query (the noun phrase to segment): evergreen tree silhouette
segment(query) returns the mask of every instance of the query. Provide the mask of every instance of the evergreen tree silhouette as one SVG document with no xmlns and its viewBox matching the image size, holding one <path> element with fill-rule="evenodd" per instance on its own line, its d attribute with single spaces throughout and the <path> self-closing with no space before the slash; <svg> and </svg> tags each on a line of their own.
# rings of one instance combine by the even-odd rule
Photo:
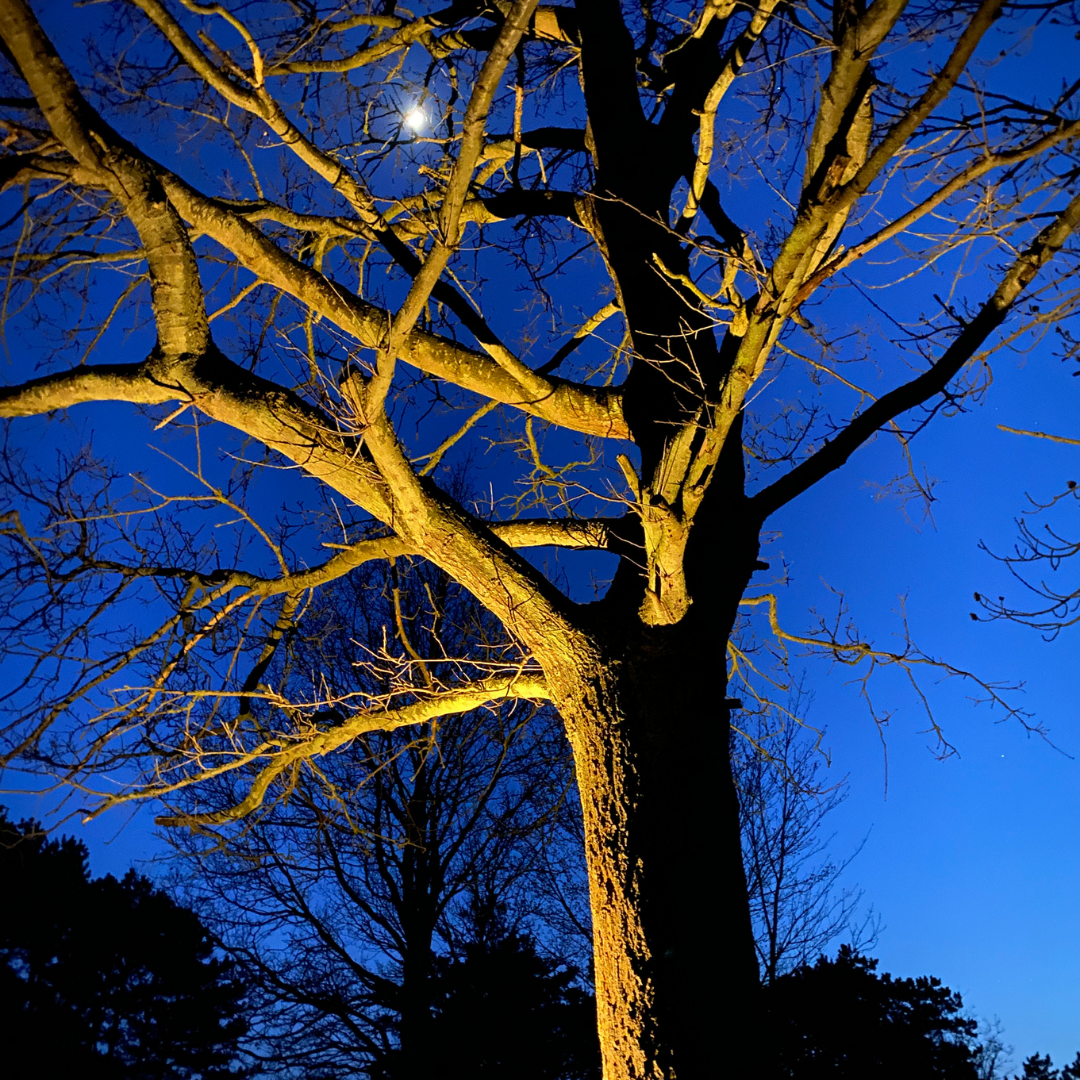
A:
<svg viewBox="0 0 1080 1080">
<path fill-rule="evenodd" d="M 245 987 L 233 976 L 231 963 L 215 958 L 208 935 L 194 913 L 176 904 L 144 877 L 131 871 L 120 881 L 111 876 L 90 879 L 86 846 L 70 837 L 49 841 L 38 822 L 26 821 L 14 825 L 0 806 L 0 1015 L 6 1053 L 33 1060 L 38 1075 L 71 1076 L 83 1080 L 229 1080 L 248 1075 L 236 1062 L 238 1040 L 247 1029 L 240 1015 Z"/>
<path fill-rule="evenodd" d="M 1014 1080 L 1080 1080 L 1080 1051 L 1072 1063 L 1060 1070 L 1054 1068 L 1049 1054 L 1040 1056 L 1037 1052 L 1023 1062 L 1023 1073 Z"/>
<path fill-rule="evenodd" d="M 1059 1080 L 1060 1076 L 1059 1070 L 1053 1068 L 1050 1055 L 1040 1056 L 1037 1052 L 1023 1062 L 1023 1070 L 1022 1077 L 1017 1080 Z"/>
<path fill-rule="evenodd" d="M 453 955 L 433 958 L 432 972 L 431 1059 L 439 1063 L 440 1075 L 468 1076 L 492 1080 L 599 1080 L 601 1072 L 593 997 L 578 986 L 578 970 L 540 956 L 534 938 L 506 925 L 505 907 L 487 896 L 475 897 L 464 919 L 465 932 Z M 372 1072 L 373 1080 L 396 1080 L 395 1057 L 390 1053 Z"/>
<path fill-rule="evenodd" d="M 823 957 L 773 981 L 764 992 L 769 1014 L 765 1030 L 769 1031 L 773 1075 L 808 1080 L 859 1080 L 874 1076 L 905 1076 L 928 1080 L 976 1080 L 973 1050 L 977 1022 L 961 1015 L 962 999 L 934 978 L 899 979 L 876 973 L 877 961 L 860 955 L 845 945 L 834 960 Z"/>
</svg>

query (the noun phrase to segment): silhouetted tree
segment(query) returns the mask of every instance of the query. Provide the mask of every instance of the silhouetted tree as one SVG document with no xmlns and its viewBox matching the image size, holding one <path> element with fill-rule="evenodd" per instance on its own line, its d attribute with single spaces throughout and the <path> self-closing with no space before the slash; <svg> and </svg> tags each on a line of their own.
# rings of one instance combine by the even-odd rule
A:
<svg viewBox="0 0 1080 1080">
<path fill-rule="evenodd" d="M 1023 1062 L 1023 1073 L 1014 1080 L 1080 1080 L 1080 1051 L 1071 1065 L 1067 1066 L 1060 1070 L 1054 1068 L 1049 1055 L 1040 1056 L 1037 1052 Z"/>
<path fill-rule="evenodd" d="M 252 1040 L 270 1068 L 354 1076 L 381 1061 L 394 1077 L 427 1080 L 445 1058 L 436 1024 L 437 998 L 454 997 L 438 964 L 471 956 L 477 924 L 470 897 L 499 897 L 504 938 L 523 956 L 533 940 L 516 932 L 527 921 L 538 928 L 562 876 L 585 877 L 580 845 L 565 849 L 563 817 L 575 809 L 571 764 L 561 729 L 551 711 L 510 703 L 403 729 L 362 735 L 315 770 L 301 769 L 290 780 L 290 796 L 236 827 L 171 834 L 177 850 L 189 857 L 181 888 L 244 971 L 253 989 Z M 317 670 L 324 699 L 338 709 L 362 692 L 378 696 L 384 690 L 369 659 L 377 655 L 389 681 L 406 665 L 418 683 L 445 684 L 466 663 L 484 664 L 506 646 L 505 633 L 478 603 L 437 568 L 401 560 L 389 569 L 370 563 L 317 599 L 306 620 L 307 632 L 282 647 L 266 678 L 285 692 Z M 528 963 L 506 969 L 518 981 L 512 993 L 535 1003 L 545 992 L 593 1002 L 583 991 L 570 991 L 579 967 L 544 960 L 533 952 L 536 988 L 526 988 Z M 249 777 L 241 773 L 179 795 L 178 811 L 232 806 Z M 543 1008 L 518 1027 L 518 1042 L 559 1045 L 559 1030 L 544 1028 L 566 1012 Z M 544 1077 L 561 1076 L 539 1050 L 530 1059 Z M 560 940 L 543 929 L 548 954 L 567 959 Z M 415 652 L 448 658 L 415 663 Z"/>
<path fill-rule="evenodd" d="M 1003 1041 L 1003 1026 L 1000 1020 L 996 1018 L 992 1021 L 983 1021 L 979 1035 L 979 1044 L 975 1047 L 973 1057 L 978 1080 L 1005 1080 L 1006 1071 L 1009 1067 L 1014 1048 Z"/>
<path fill-rule="evenodd" d="M 885 1076 L 951 1080 L 973 1080 L 977 1077 L 972 1046 L 978 1023 L 962 1015 L 962 999 L 933 977 L 901 979 L 876 974 L 877 961 L 863 956 L 844 945 L 834 961 L 823 956 L 812 966 L 806 965 L 773 981 L 766 989 L 771 1064 L 777 1077 L 840 1080 Z"/>
<path fill-rule="evenodd" d="M 244 990 L 229 961 L 214 957 L 210 939 L 197 917 L 132 870 L 120 881 L 111 876 L 90 879 L 86 846 L 73 839 L 48 840 L 38 824 L 28 820 L 14 826 L 0 806 L 0 1011 L 6 1030 L 4 1056 L 11 1060 L 18 1045 L 25 1057 L 39 1061 L 38 1074 L 82 1080 L 216 1080 L 247 1075 L 237 1062 L 237 1042 L 247 1029 L 242 1014 Z"/>
<path fill-rule="evenodd" d="M 1023 1065 L 1022 1077 L 1016 1080 L 1056 1080 L 1060 1073 L 1052 1067 L 1052 1063 L 1049 1055 L 1041 1056 L 1037 1053 L 1026 1059 Z"/>
<path fill-rule="evenodd" d="M 842 935 L 849 934 L 849 943 L 859 952 L 874 946 L 880 924 L 871 907 L 860 915 L 862 889 L 840 886 L 841 876 L 861 847 L 841 862 L 828 853 L 830 839 L 823 830 L 826 817 L 846 799 L 846 782 L 825 782 L 819 773 L 824 760 L 815 729 L 803 726 L 804 701 L 798 691 L 780 722 L 772 710 L 743 714 L 738 725 L 745 738 L 733 741 L 733 772 L 739 797 L 743 855 L 754 930 L 754 938 L 762 980 L 768 982 L 792 968 L 809 963 Z"/>
<path fill-rule="evenodd" d="M 535 939 L 508 924 L 505 907 L 489 896 L 475 895 L 463 927 L 464 933 L 453 954 L 436 958 L 432 966 L 431 985 L 434 1014 L 429 1030 L 434 1059 L 447 1066 L 450 1062 L 460 1076 L 480 1076 L 494 1080 L 600 1080 L 600 1062 L 593 997 L 578 986 L 579 974 L 574 968 L 540 956 Z M 397 1080 L 396 1054 L 389 1054 L 372 1071 L 373 1077 Z"/>
</svg>

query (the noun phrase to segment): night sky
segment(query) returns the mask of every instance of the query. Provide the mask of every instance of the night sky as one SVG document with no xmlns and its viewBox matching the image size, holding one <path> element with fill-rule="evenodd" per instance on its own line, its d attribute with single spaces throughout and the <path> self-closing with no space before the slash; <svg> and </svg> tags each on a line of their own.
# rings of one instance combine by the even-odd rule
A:
<svg viewBox="0 0 1080 1080">
<path fill-rule="evenodd" d="M 916 531 L 892 502 L 876 501 L 863 481 L 870 478 L 874 446 L 842 476 L 831 477 L 779 523 L 784 535 L 777 543 L 790 561 L 793 583 L 783 601 L 795 619 L 808 604 L 828 605 L 826 584 L 844 592 L 863 635 L 884 647 L 902 628 L 897 613 L 903 596 L 912 636 L 924 651 L 989 680 L 1024 685 L 1004 695 L 1048 729 L 1049 741 L 1028 734 L 1018 722 L 966 699 L 977 688 L 926 674 L 934 713 L 958 754 L 937 761 L 925 714 L 914 696 L 898 685 L 874 695 L 878 708 L 895 710 L 882 741 L 845 670 L 808 665 L 808 684 L 816 694 L 810 719 L 829 730 L 823 745 L 832 752 L 832 774 L 850 779 L 850 799 L 833 815 L 835 853 L 847 854 L 866 836 L 866 846 L 848 870 L 848 879 L 861 885 L 886 926 L 875 951 L 884 969 L 903 975 L 935 973 L 981 1017 L 999 1017 L 1021 1056 L 1048 1051 L 1060 1066 L 1080 1050 L 1080 905 L 1080 725 L 1077 721 L 1077 633 L 1068 629 L 1048 643 L 1037 631 L 1004 622 L 972 622 L 975 591 L 1024 603 L 1024 590 L 979 545 L 1007 554 L 1016 540 L 1015 520 L 1032 498 L 1045 502 L 1080 475 L 1080 448 L 1003 433 L 996 424 L 1075 437 L 1080 382 L 1046 350 L 999 364 L 987 405 L 928 430 L 918 441 L 916 456 L 939 481 L 932 525 Z M 1080 513 L 1071 499 L 1048 518 L 1065 536 L 1080 537 Z M 1056 574 L 1038 566 L 1063 592 L 1080 585 L 1080 563 L 1064 563 Z"/>
</svg>

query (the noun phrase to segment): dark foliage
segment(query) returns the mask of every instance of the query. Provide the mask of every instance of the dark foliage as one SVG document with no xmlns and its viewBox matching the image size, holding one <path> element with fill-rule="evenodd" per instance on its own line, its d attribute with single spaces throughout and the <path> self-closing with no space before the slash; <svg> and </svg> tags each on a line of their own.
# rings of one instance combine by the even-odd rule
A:
<svg viewBox="0 0 1080 1080">
<path fill-rule="evenodd" d="M 488 898 L 473 903 L 467 919 L 469 937 L 458 944 L 454 955 L 434 958 L 431 975 L 432 1021 L 429 1029 L 430 1061 L 440 1064 L 434 1075 L 449 1075 L 451 1066 L 456 1075 L 482 1077 L 486 1080 L 599 1080 L 601 1072 L 593 997 L 578 987 L 579 973 L 573 967 L 542 957 L 533 938 L 506 925 L 504 908 Z M 384 1057 L 371 1075 L 378 1080 L 397 1080 L 403 1074 L 393 1053 Z"/>
<path fill-rule="evenodd" d="M 90 879 L 86 846 L 71 838 L 48 840 L 38 824 L 29 820 L 14 826 L 0 806 L 0 1015 L 6 1028 L 5 1057 L 12 1054 L 16 1042 L 38 1063 L 37 1074 L 92 1080 L 216 1080 L 247 1075 L 236 1061 L 236 1044 L 247 1028 L 240 1012 L 245 987 L 233 975 L 231 963 L 213 957 L 211 942 L 198 918 L 132 870 L 120 882 L 111 876 Z"/>
<path fill-rule="evenodd" d="M 813 965 L 805 965 L 771 983 L 765 991 L 773 1075 L 808 1080 L 852 1080 L 884 1076 L 950 1080 L 975 1080 L 976 1074 L 972 1045 L 978 1023 L 961 1015 L 962 999 L 934 977 L 899 979 L 876 973 L 877 961 L 860 955 L 845 945 L 834 960 L 823 956 Z"/>
<path fill-rule="evenodd" d="M 1049 1055 L 1041 1056 L 1037 1053 L 1026 1059 L 1023 1065 L 1023 1073 L 1015 1080 L 1080 1080 L 1080 1051 L 1072 1064 L 1060 1070 L 1054 1068 Z"/>
</svg>

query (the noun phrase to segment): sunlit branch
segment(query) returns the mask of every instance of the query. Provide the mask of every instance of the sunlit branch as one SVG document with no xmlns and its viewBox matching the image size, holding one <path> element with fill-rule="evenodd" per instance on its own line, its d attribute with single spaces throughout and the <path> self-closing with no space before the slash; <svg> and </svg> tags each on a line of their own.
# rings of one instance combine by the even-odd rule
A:
<svg viewBox="0 0 1080 1080">
<path fill-rule="evenodd" d="M 881 173 L 913 136 L 922 124 L 946 98 L 966 70 L 975 50 L 998 16 L 1006 0 L 983 0 L 960 36 L 951 54 L 915 104 L 903 114 L 870 152 L 866 161 L 849 181 L 845 182 L 829 200 L 830 208 L 836 211 L 843 205 L 850 205 L 867 191 Z"/>
<path fill-rule="evenodd" d="M 165 198 L 145 160 L 137 154 L 104 123 L 83 98 L 72 77 L 23 0 L 11 0 L 0 7 L 0 31 L 55 135 L 82 166 L 96 173 L 100 183 L 118 198 L 139 234 L 148 263 L 160 354 L 170 362 L 204 355 L 210 340 L 197 261 L 178 214 Z"/>
<path fill-rule="evenodd" d="M 179 389 L 155 378 L 151 363 L 97 365 L 41 377 L 19 385 L 0 388 L 0 416 L 10 417 L 35 415 L 94 401 L 123 401 L 141 404 L 157 404 L 173 400 L 182 395 Z"/>
</svg>

